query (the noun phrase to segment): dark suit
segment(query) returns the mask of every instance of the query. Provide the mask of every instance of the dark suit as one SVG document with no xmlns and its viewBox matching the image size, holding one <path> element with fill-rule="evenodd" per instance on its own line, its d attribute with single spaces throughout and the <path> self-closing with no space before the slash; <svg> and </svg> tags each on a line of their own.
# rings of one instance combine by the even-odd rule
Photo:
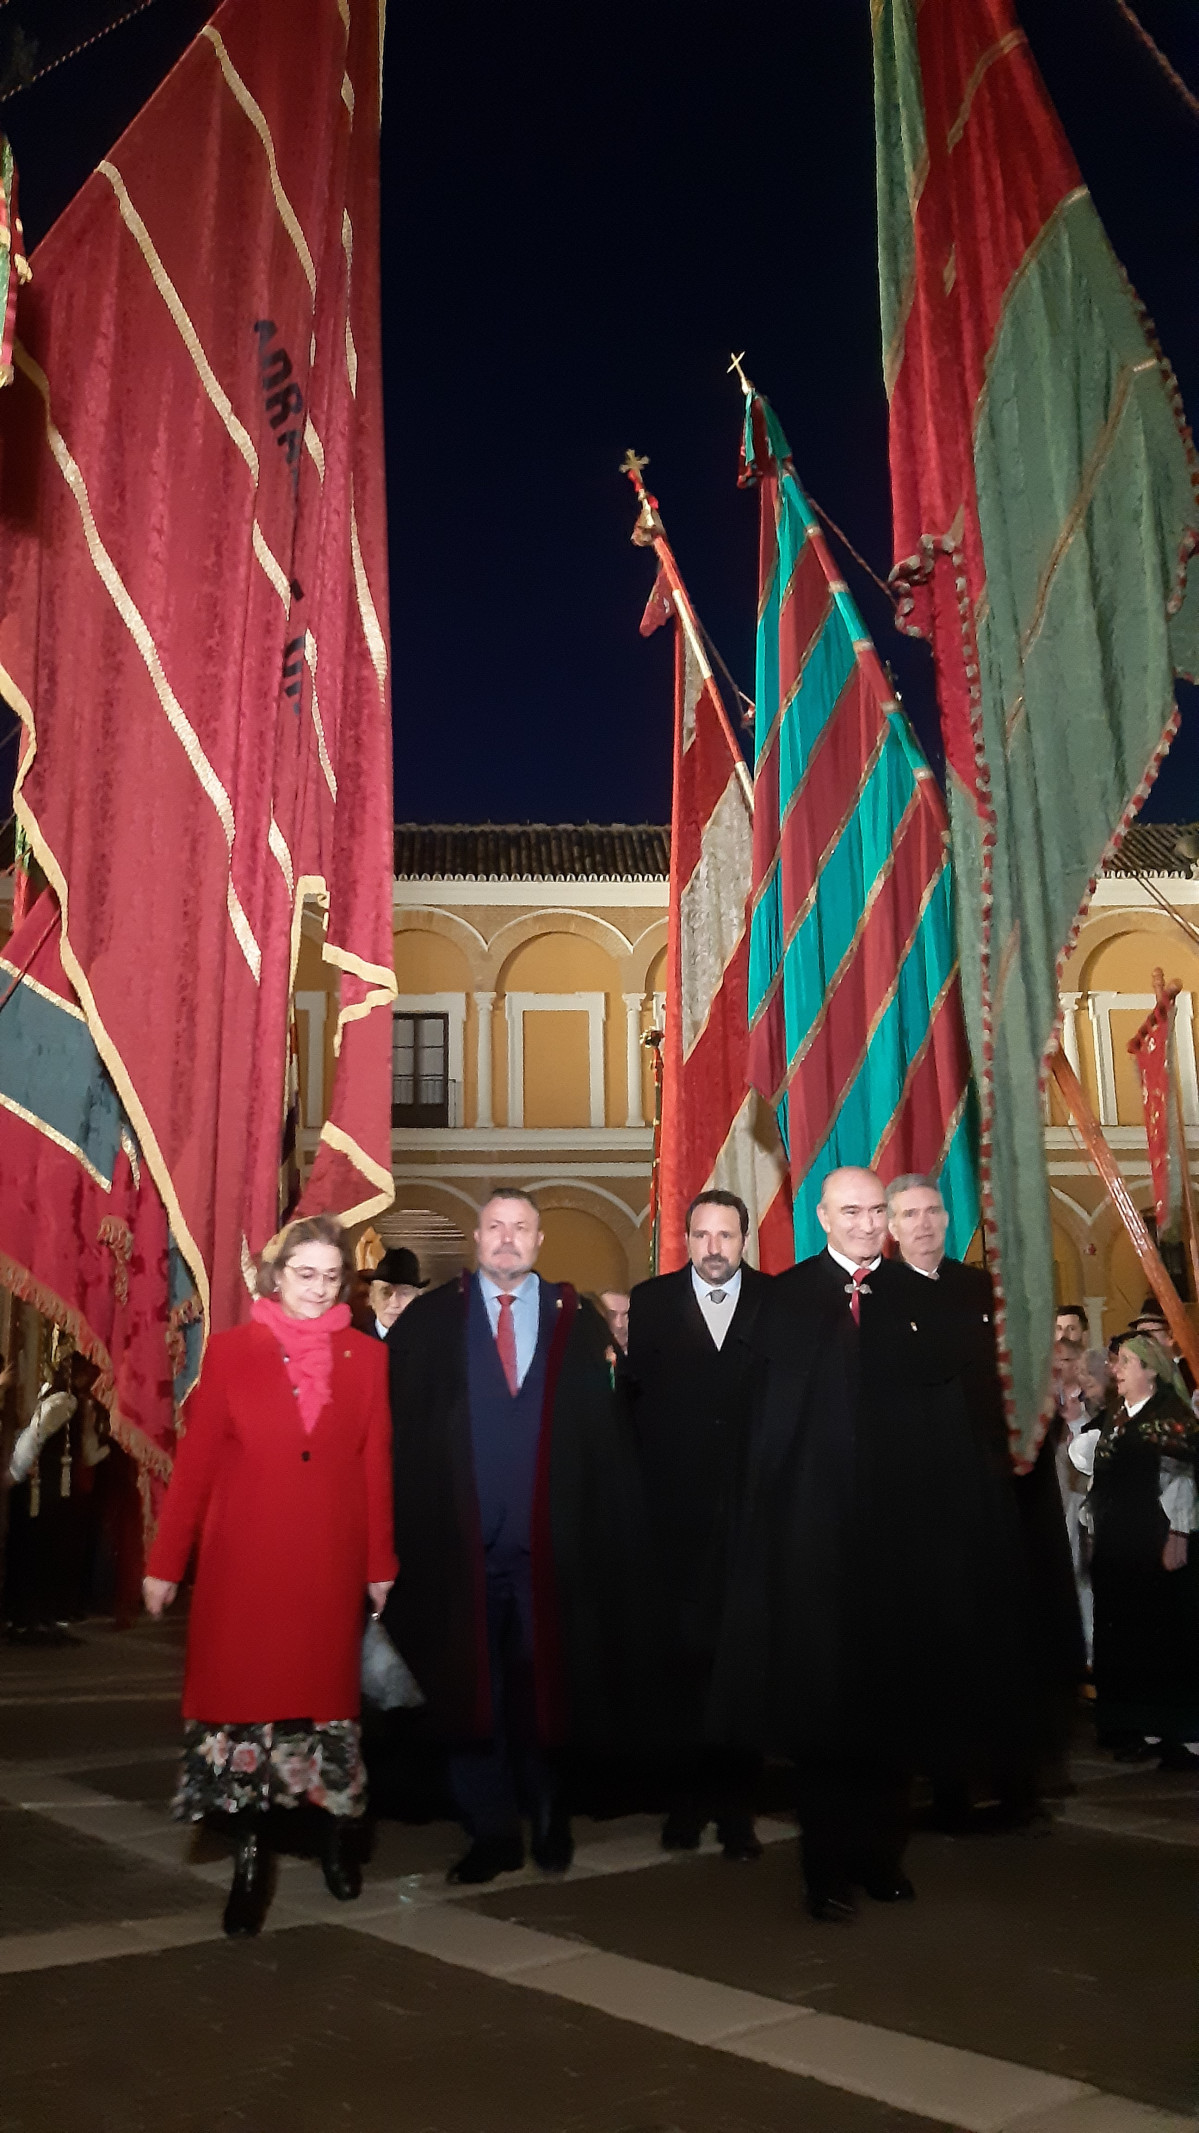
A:
<svg viewBox="0 0 1199 2133">
<path fill-rule="evenodd" d="M 688 1267 L 638 1285 L 631 1296 L 628 1353 L 621 1373 L 629 1391 L 664 1602 L 666 1661 L 664 1716 L 672 1751 L 674 1809 L 700 1828 L 714 1814 L 719 1824 L 746 1812 L 757 1760 L 728 1756 L 706 1746 L 709 1686 L 725 1608 L 731 1523 L 739 1492 L 750 1419 L 755 1332 L 770 1279 L 745 1264 L 722 1344 L 718 1347 L 709 1329 Z"/>
<path fill-rule="evenodd" d="M 905 1842 L 907 1778 L 915 1768 L 952 1768 L 990 1759 L 997 1739 L 1013 1743 L 1027 1728 L 1027 1613 L 1024 1568 L 1014 1502 L 990 1444 L 967 1420 L 961 1347 L 948 1337 L 944 1291 L 899 1262 L 883 1261 L 868 1278 L 855 1325 L 844 1271 L 826 1251 L 775 1278 L 758 1329 L 762 1357 L 733 1590 L 739 1618 L 727 1617 L 714 1683 L 714 1713 L 739 1737 L 796 1757 L 805 1871 L 814 1895 L 849 1883 L 894 1884 Z"/>
</svg>

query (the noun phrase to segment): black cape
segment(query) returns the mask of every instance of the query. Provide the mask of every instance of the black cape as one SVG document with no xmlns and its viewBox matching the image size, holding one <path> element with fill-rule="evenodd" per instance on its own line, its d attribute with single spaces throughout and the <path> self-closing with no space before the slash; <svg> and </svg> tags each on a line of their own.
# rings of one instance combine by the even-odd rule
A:
<svg viewBox="0 0 1199 2133">
<path fill-rule="evenodd" d="M 1051 1433 L 1044 1439 L 1031 1470 L 1018 1476 L 1012 1467 L 996 1354 L 993 1285 L 986 1270 L 945 1258 L 930 1289 L 930 1306 L 941 1311 L 944 1351 L 955 1354 L 968 1411 L 976 1431 L 993 1450 L 997 1469 L 1012 1488 L 1021 1529 L 1032 1612 L 1029 1663 L 1040 1700 L 1039 1735 L 1043 1751 L 1060 1753 L 1068 1741 L 1074 1694 L 1086 1671 L 1086 1649 Z"/>
<path fill-rule="evenodd" d="M 654 1612 L 647 1598 L 649 1551 L 631 1425 L 615 1391 L 608 1330 L 596 1311 L 562 1283 L 548 1362 L 532 1526 L 535 1691 L 540 1733 L 545 1744 L 620 1751 L 652 1728 L 657 1684 L 653 1642 L 642 1633 Z M 471 1443 L 466 1352 L 469 1273 L 412 1302 L 388 1339 L 391 1376 L 396 1547 L 400 1568 L 382 1619 L 427 1699 L 418 1727 L 427 1737 L 449 1746 L 487 1739 L 491 1730 L 483 1558 Z"/>
<path fill-rule="evenodd" d="M 731 1518 L 739 1496 L 750 1420 L 756 1327 L 770 1278 L 743 1264 L 738 1296 L 722 1346 L 717 1349 L 706 1326 L 689 1267 L 637 1285 L 631 1295 L 627 1357 L 621 1374 L 632 1409 L 660 1587 L 665 1665 L 663 1722 L 674 1746 L 694 1746 L 703 1740 L 706 1703 L 725 1605 Z"/>
<path fill-rule="evenodd" d="M 946 1339 L 945 1310 L 934 1285 L 898 1262 L 885 1261 L 871 1274 L 854 1327 L 844 1271 L 824 1252 L 774 1279 L 759 1325 L 760 1369 L 728 1610 L 708 1710 L 713 1735 L 797 1756 L 855 1754 L 944 1772 L 1021 1754 L 1035 1724 L 1027 1659 L 1031 1630 L 1027 1573 L 1013 1496 L 988 1427 L 971 1416 L 961 1346 Z"/>
</svg>

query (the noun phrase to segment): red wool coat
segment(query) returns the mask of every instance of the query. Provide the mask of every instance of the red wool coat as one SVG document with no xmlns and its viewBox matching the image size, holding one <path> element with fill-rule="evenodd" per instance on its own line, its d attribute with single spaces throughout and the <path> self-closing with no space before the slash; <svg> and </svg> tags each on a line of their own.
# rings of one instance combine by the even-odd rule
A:
<svg viewBox="0 0 1199 2133">
<path fill-rule="evenodd" d="M 360 1657 L 367 1583 L 395 1579 L 387 1349 L 350 1328 L 333 1335 L 332 1393 L 310 1436 L 305 1433 L 277 1338 L 266 1326 L 250 1324 L 213 1336 L 185 1413 L 185 1427 L 146 1574 L 179 1583 L 198 1540 L 198 1560 L 189 1629 L 183 1701 L 184 1718 L 214 1723 L 262 1723 L 304 1716 L 317 1723 L 355 1718 L 360 1709 Z"/>
</svg>

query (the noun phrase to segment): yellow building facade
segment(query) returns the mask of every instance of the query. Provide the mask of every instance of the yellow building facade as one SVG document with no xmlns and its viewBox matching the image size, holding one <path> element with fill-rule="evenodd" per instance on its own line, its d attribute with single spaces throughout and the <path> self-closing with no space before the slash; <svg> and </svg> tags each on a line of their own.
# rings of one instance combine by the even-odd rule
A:
<svg viewBox="0 0 1199 2133">
<path fill-rule="evenodd" d="M 644 1034 L 663 1019 L 668 857 L 667 832 L 652 826 L 397 826 L 394 884 L 396 999 L 393 1042 L 392 1141 L 396 1205 L 373 1225 L 385 1243 L 414 1248 L 426 1274 L 441 1280 L 469 1261 L 476 1211 L 494 1185 L 518 1185 L 535 1192 L 543 1212 L 542 1272 L 588 1289 L 623 1288 L 649 1273 L 648 1205 L 654 1090 Z M 303 941 L 297 973 L 303 1159 L 312 1160 L 332 1070 L 333 1005 L 316 941 Z"/>
<path fill-rule="evenodd" d="M 435 1280 L 468 1262 L 476 1210 L 492 1184 L 518 1183 L 536 1191 L 545 1211 L 544 1271 L 587 1288 L 628 1285 L 648 1272 L 648 1208 L 653 1092 L 643 1036 L 664 1014 L 668 835 L 656 827 L 399 827 L 396 833 L 395 960 L 398 988 L 393 1084 L 394 1209 L 375 1224 L 385 1242 L 410 1244 Z M 1192 1158 L 1199 1154 L 1199 1102 L 1194 1025 L 1199 986 L 1199 884 L 1177 828 L 1137 826 L 1100 886 L 1061 976 L 1062 1039 L 1140 1208 L 1152 1206 L 1145 1132 L 1129 1039 L 1151 1005 L 1154 967 L 1182 983 L 1178 1023 L 1184 1113 Z M 1114 1210 L 1055 1092 L 1045 1107 L 1058 1299 L 1084 1301 L 1096 1339 L 1120 1330 L 1142 1303 L 1146 1283 Z M 332 1002 L 316 942 L 304 943 L 297 981 L 305 1155 L 312 1158 L 331 1070 Z"/>
</svg>

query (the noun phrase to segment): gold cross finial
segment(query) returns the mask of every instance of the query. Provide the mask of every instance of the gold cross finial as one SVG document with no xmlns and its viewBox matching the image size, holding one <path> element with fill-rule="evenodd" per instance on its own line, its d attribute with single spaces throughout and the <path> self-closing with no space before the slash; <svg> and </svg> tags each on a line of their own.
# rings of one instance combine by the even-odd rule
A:
<svg viewBox="0 0 1199 2133">
<path fill-rule="evenodd" d="M 641 477 L 642 471 L 649 463 L 648 456 L 638 456 L 631 447 L 627 449 L 619 470 L 627 476 L 639 490 L 642 486 Z"/>
<path fill-rule="evenodd" d="M 746 398 L 753 398 L 754 388 L 744 371 L 743 364 L 746 351 L 742 350 L 739 354 L 733 354 L 726 375 L 736 373 Z"/>
</svg>

